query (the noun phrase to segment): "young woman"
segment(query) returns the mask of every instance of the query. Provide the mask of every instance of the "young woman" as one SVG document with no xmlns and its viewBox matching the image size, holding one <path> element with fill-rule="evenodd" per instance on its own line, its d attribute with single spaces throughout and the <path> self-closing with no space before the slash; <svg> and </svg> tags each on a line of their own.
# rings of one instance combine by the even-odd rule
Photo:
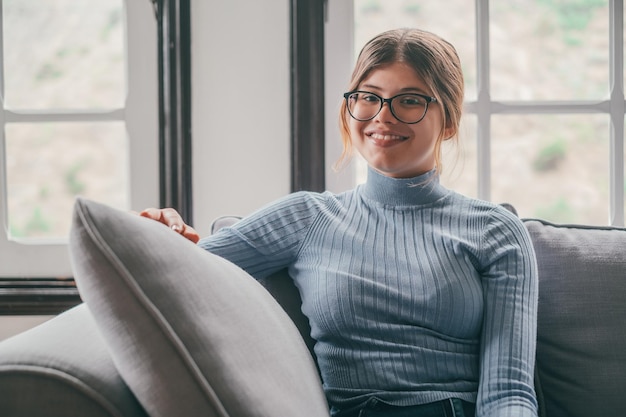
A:
<svg viewBox="0 0 626 417">
<path fill-rule="evenodd" d="M 436 35 L 416 29 L 388 30 L 370 41 L 360 53 L 339 115 L 346 158 L 355 148 L 368 163 L 368 182 L 342 194 L 301 192 L 284 197 L 230 227 L 199 241 L 201 247 L 228 259 L 258 278 L 287 267 L 300 292 L 316 343 L 315 350 L 332 415 L 341 417 L 364 416 L 537 416 L 537 405 L 533 385 L 537 298 L 537 274 L 533 248 L 522 222 L 503 207 L 460 195 L 439 184 L 442 141 L 457 139 L 464 94 L 461 66 L 454 47 Z M 150 209 L 141 214 L 164 223 L 196 242 L 200 237 L 175 211 Z"/>
</svg>

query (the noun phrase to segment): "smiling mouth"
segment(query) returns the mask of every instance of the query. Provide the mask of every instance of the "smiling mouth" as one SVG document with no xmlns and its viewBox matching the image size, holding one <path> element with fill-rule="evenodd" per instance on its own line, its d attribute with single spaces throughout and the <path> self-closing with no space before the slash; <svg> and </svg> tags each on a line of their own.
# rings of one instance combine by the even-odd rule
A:
<svg viewBox="0 0 626 417">
<path fill-rule="evenodd" d="M 404 136 L 392 134 L 368 133 L 367 136 L 374 140 L 379 141 L 403 141 L 409 138 L 407 137 L 409 136 Z"/>
</svg>

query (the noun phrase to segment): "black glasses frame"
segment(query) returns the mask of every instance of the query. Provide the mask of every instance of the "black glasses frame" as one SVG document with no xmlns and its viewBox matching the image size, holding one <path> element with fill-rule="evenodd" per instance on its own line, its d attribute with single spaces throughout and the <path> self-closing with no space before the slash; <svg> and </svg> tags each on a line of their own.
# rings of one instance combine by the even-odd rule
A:
<svg viewBox="0 0 626 417">
<path fill-rule="evenodd" d="M 399 121 L 406 124 L 416 124 L 423 120 L 427 113 L 429 104 L 438 101 L 435 97 L 425 95 L 418 93 L 403 93 L 395 95 L 389 98 L 384 98 L 377 94 L 363 90 L 354 90 L 343 94 L 346 104 L 348 112 L 352 118 L 358 121 L 368 121 L 374 119 L 381 111 L 385 103 L 388 103 L 392 115 Z M 416 121 L 412 122 L 407 122 L 399 118 L 395 113 L 391 103 L 393 99 L 405 95 L 416 95 L 426 100 L 426 103 L 423 115 Z M 351 111 L 349 102 L 350 96 L 357 93 L 368 94 L 377 97 L 380 102 L 380 108 L 373 116 L 364 119 L 355 117 Z"/>
</svg>

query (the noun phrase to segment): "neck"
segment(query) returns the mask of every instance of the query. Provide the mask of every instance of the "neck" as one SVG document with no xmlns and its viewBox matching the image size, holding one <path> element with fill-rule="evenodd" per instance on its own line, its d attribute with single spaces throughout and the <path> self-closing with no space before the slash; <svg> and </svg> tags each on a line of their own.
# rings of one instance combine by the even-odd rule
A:
<svg viewBox="0 0 626 417">
<path fill-rule="evenodd" d="M 364 196 L 369 199 L 385 204 L 402 206 L 403 205 L 418 205 L 429 204 L 440 199 L 450 192 L 440 185 L 438 176 L 435 170 L 430 171 L 424 174 L 411 178 L 395 178 L 384 175 L 370 167 L 368 170 L 367 182 L 364 186 Z"/>
</svg>

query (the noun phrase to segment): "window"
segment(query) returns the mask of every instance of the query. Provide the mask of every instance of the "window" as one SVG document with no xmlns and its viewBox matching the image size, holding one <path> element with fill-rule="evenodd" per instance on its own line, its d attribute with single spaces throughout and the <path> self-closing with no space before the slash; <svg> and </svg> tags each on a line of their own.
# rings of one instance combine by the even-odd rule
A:
<svg viewBox="0 0 626 417">
<path fill-rule="evenodd" d="M 418 27 L 438 33 L 456 46 L 463 64 L 466 82 L 466 106 L 459 147 L 446 152 L 450 157 L 444 161 L 442 183 L 465 194 L 496 202 L 507 202 L 515 205 L 521 217 L 539 217 L 555 222 L 624 225 L 625 204 L 624 101 L 624 16 L 623 3 L 618 0 L 582 0 L 571 2 L 552 0 L 511 1 L 497 0 L 454 0 L 443 2 L 432 0 L 357 0 L 341 3 L 330 0 L 327 24 L 326 60 L 334 67 L 326 69 L 327 147 L 334 150 L 327 152 L 327 167 L 339 156 L 339 139 L 336 126 L 338 104 L 356 53 L 366 41 L 383 30 L 398 27 Z M 363 164 L 357 160 L 338 176 L 327 172 L 328 186 L 335 191 L 350 187 L 363 179 Z"/>
<path fill-rule="evenodd" d="M 67 251 L 67 240 L 74 197 L 80 195 L 125 210 L 159 205 L 158 140 L 158 82 L 156 17 L 153 5 L 147 0 L 58 0 L 1 0 L 2 41 L 0 83 L 1 94 L 0 123 L 0 217 L 4 225 L 0 237 L 0 278 L 69 277 L 71 273 Z"/>
</svg>

